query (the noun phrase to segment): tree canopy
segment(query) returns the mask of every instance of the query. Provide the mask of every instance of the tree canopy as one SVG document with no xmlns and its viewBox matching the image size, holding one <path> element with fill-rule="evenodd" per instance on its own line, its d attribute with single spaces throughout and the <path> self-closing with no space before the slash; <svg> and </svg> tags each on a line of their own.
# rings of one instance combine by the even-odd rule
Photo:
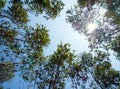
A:
<svg viewBox="0 0 120 89">
<path fill-rule="evenodd" d="M 75 51 L 71 50 L 69 43 L 62 43 L 62 42 L 57 45 L 57 49 L 49 55 L 45 55 L 45 49 L 49 46 L 50 42 L 49 30 L 47 29 L 45 25 L 37 24 L 34 26 L 30 26 L 28 22 L 32 19 L 29 18 L 29 14 L 34 14 L 35 16 L 42 15 L 47 19 L 55 19 L 60 13 L 64 6 L 63 0 L 9 0 L 11 1 L 4 0 L 0 0 L 0 46 L 3 48 L 4 56 L 0 56 L 0 89 L 2 89 L 5 87 L 1 85 L 15 76 L 16 72 L 19 72 L 22 79 L 34 89 L 64 89 L 67 84 L 67 81 L 71 82 L 71 87 L 77 89 L 120 89 L 120 71 L 113 69 L 112 65 L 110 60 L 111 60 L 109 53 L 107 53 L 94 48 L 99 48 L 110 49 L 117 53 L 115 54 L 119 59 L 120 53 L 120 44 L 119 39 L 120 41 L 119 34 L 120 30 L 119 29 L 120 22 L 119 21 L 119 10 L 120 0 L 78 0 L 76 5 L 74 7 L 67 11 L 67 22 L 71 23 L 73 28 L 79 32 L 87 36 L 88 40 L 90 43 L 90 48 L 96 51 L 90 52 L 84 52 L 80 54 L 76 54 Z M 91 23 L 97 23 L 97 28 L 93 32 L 89 33 L 87 26 Z M 9 55 L 15 56 L 10 59 Z M 101 9 L 105 10 L 102 13 Z"/>
<path fill-rule="evenodd" d="M 16 60 L 10 60 L 3 57 L 1 57 L 0 62 L 1 65 L 0 66 L 2 68 L 0 71 L 0 78 L 1 82 L 7 81 L 8 80 L 13 77 L 13 72 L 11 66 L 10 66 L 5 63 L 9 63 L 7 62 L 11 61 L 10 64 L 16 67 L 14 68 L 19 70 L 16 71 L 18 71 L 23 68 L 32 68 L 36 65 L 37 67 L 36 63 L 40 65 L 40 64 L 44 58 L 43 49 L 49 45 L 50 39 L 48 33 L 48 31 L 45 26 L 37 24 L 35 28 L 31 26 L 27 25 L 30 20 L 28 14 L 31 12 L 36 12 L 33 14 L 46 14 L 48 18 L 56 18 L 59 14 L 62 9 L 63 9 L 64 5 L 62 1 L 60 0 L 47 1 L 45 0 L 40 1 L 38 0 L 14 0 L 8 1 L 4 0 L 0 0 L 0 45 L 8 47 L 14 54 L 11 55 L 15 55 L 16 59 L 20 56 L 20 60 L 17 64 Z M 7 57 L 10 51 L 6 50 L 5 53 Z M 28 63 L 29 67 L 27 65 Z M 18 66 L 15 66 L 16 64 Z M 5 71 L 6 69 L 6 73 Z M 7 51 L 9 52 L 6 52 Z M 27 72 L 27 69 L 26 70 Z M 24 73 L 23 74 L 24 76 Z"/>
<path fill-rule="evenodd" d="M 28 11 L 29 9 L 31 13 L 31 11 L 36 13 L 36 15 L 39 14 L 44 13 L 47 15 L 44 17 L 49 18 L 55 18 L 59 15 L 61 10 L 63 9 L 64 5 L 64 3 L 60 0 L 26 0 L 24 1 L 26 5 L 27 3 L 28 9 Z"/>
<path fill-rule="evenodd" d="M 104 52 L 100 51 L 96 51 L 94 56 L 90 53 L 86 53 L 86 52 L 82 54 L 81 55 L 79 59 L 80 59 L 80 61 L 75 63 L 71 68 L 70 77 L 72 81 L 73 87 L 74 88 L 78 89 L 81 88 L 87 89 L 91 88 L 96 89 L 96 88 L 99 89 L 106 89 L 119 88 L 120 80 L 120 75 L 119 71 L 114 70 L 111 65 L 110 60 L 109 58 L 108 60 L 109 55 Z"/>
<path fill-rule="evenodd" d="M 72 8 L 67 11 L 67 22 L 71 23 L 73 28 L 80 33 L 85 33 L 83 34 L 87 35 L 87 38 L 90 43 L 90 48 L 92 49 L 100 47 L 107 49 L 109 48 L 108 44 L 109 44 L 114 37 L 114 36 L 118 36 L 120 31 L 119 26 L 119 12 L 120 0 L 102 0 L 77 0 L 77 4 Z M 89 34 L 89 29 L 87 28 L 89 24 L 93 23 L 91 24 L 97 24 L 97 28 L 96 28 L 90 33 Z"/>
</svg>

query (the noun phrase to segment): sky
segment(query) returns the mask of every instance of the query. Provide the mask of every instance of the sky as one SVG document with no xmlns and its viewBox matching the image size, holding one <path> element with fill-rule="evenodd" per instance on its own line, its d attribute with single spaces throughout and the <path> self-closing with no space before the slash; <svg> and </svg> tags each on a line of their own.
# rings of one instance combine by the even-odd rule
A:
<svg viewBox="0 0 120 89">
<path fill-rule="evenodd" d="M 83 35 L 81 35 L 73 29 L 69 23 L 66 23 L 66 10 L 70 9 L 72 5 L 73 6 L 76 2 L 76 0 L 64 0 L 65 6 L 63 10 L 61 12 L 59 17 L 58 17 L 54 20 L 48 20 L 48 21 L 42 16 L 35 17 L 34 15 L 30 15 L 30 18 L 31 20 L 29 24 L 33 26 L 37 25 L 36 24 L 36 23 L 45 25 L 46 27 L 49 31 L 49 33 L 51 41 L 49 47 L 48 46 L 45 50 L 45 54 L 47 55 L 51 54 L 56 50 L 57 46 L 60 42 L 66 43 L 70 43 L 71 45 L 71 49 L 76 51 L 77 54 L 84 52 L 84 51 L 89 52 L 90 49 L 88 47 L 88 42 Z M 11 89 L 25 89 L 25 87 L 26 83 L 21 79 L 19 78 L 19 74 L 17 73 L 15 77 L 9 81 L 5 83 L 4 82 L 5 89 L 8 89 L 6 88 L 11 87 Z M 120 63 L 117 61 L 112 61 L 113 67 L 115 67 L 117 69 L 116 65 L 119 66 L 120 66 Z M 112 59 L 116 59 L 112 56 L 111 55 Z"/>
<path fill-rule="evenodd" d="M 74 31 L 69 23 L 66 23 L 66 11 L 72 7 L 70 6 L 74 6 L 72 5 L 76 4 L 76 0 L 64 0 L 65 6 L 63 10 L 61 11 L 60 16 L 59 16 L 54 20 L 47 20 L 49 21 L 45 20 L 46 19 L 42 16 L 40 16 L 36 18 L 35 16 L 31 15 L 30 18 L 32 18 L 30 24 L 30 25 L 35 26 L 36 23 L 45 25 L 46 27 L 49 31 L 49 33 L 51 41 L 49 46 L 46 50 L 46 54 L 49 54 L 56 50 L 57 44 L 58 44 L 62 41 L 63 43 L 67 43 L 67 42 L 71 44 L 71 47 L 74 51 L 75 49 L 77 53 L 80 52 L 88 50 L 86 51 L 90 50 L 87 48 L 88 44 L 88 42 L 84 39 L 86 38 L 78 33 L 79 32 Z"/>
</svg>

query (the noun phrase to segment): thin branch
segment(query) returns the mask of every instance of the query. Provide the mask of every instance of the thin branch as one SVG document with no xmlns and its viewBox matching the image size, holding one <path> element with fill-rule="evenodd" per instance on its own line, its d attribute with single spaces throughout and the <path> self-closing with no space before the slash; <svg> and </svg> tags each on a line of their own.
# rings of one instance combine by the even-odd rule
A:
<svg viewBox="0 0 120 89">
<path fill-rule="evenodd" d="M 109 35 L 112 36 L 120 32 L 120 28 L 116 28 L 116 29 L 113 30 L 117 30 L 117 31 Z"/>
</svg>

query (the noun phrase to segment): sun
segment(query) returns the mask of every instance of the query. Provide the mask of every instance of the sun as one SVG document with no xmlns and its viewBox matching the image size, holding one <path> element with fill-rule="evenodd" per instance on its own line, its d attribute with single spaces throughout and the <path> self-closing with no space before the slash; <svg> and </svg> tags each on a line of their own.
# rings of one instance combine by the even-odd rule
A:
<svg viewBox="0 0 120 89">
<path fill-rule="evenodd" d="M 98 27 L 96 23 L 89 23 L 87 26 L 88 33 L 91 33 Z"/>
</svg>

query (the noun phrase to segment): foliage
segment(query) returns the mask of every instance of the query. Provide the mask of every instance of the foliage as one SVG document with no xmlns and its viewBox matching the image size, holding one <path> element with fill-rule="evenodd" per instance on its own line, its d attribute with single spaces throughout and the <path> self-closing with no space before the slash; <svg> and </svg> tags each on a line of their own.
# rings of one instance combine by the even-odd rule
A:
<svg viewBox="0 0 120 89">
<path fill-rule="evenodd" d="M 68 74 L 69 68 L 72 64 L 72 63 L 74 60 L 76 56 L 73 51 L 72 53 L 70 50 L 70 45 L 68 44 L 64 44 L 60 43 L 57 47 L 57 50 L 50 56 L 49 56 L 47 65 L 44 67 L 48 70 L 46 70 L 47 73 L 46 78 L 47 76 L 46 81 L 50 81 L 48 83 L 49 89 L 59 89 L 57 88 L 63 89 L 65 86 L 65 81 L 67 77 L 68 79 Z"/>
<path fill-rule="evenodd" d="M 0 44 L 2 44 L 8 46 L 13 49 L 17 48 L 17 50 L 19 45 L 16 43 L 18 43 L 22 40 L 17 38 L 20 36 L 25 37 L 24 32 L 28 34 L 26 30 L 26 28 L 29 29 L 31 29 L 27 27 L 27 24 L 29 20 L 29 16 L 28 15 L 29 11 L 31 11 L 35 12 L 39 14 L 43 14 L 45 11 L 47 15 L 48 13 L 49 18 L 53 18 L 57 17 L 57 16 L 63 8 L 64 5 L 62 1 L 58 0 L 52 0 L 51 2 L 49 1 L 41 0 L 43 1 L 33 0 L 35 1 L 31 0 L 14 0 L 8 1 L 0 0 L 0 4 L 3 6 L 0 6 L 4 8 L 0 8 L 0 37 L 1 42 Z M 44 41 L 48 40 L 50 40 L 46 38 L 48 37 L 43 37 L 43 39 L 41 35 L 41 37 L 42 41 L 40 41 L 41 45 L 43 40 Z M 4 7 L 4 6 L 3 4 L 7 2 L 8 3 L 5 7 Z M 42 9 L 42 12 L 39 11 L 39 9 Z M 46 5 L 46 3 L 49 4 L 49 5 Z M 44 28 L 46 27 L 41 27 Z M 41 34 L 43 33 L 38 33 Z M 50 5 L 50 7 L 48 6 Z M 33 35 L 35 35 L 34 33 Z M 47 36 L 46 34 L 45 36 Z M 41 3 L 42 2 L 44 3 Z M 40 8 L 37 8 L 38 7 Z"/>
<path fill-rule="evenodd" d="M 119 12 L 120 0 L 102 0 L 78 0 L 78 3 L 74 7 L 67 11 L 67 22 L 71 23 L 73 28 L 80 33 L 82 33 L 86 35 L 89 42 L 90 42 L 90 46 L 88 46 L 92 49 L 97 48 L 99 47 L 100 49 L 101 47 L 107 49 L 108 49 L 107 47 L 113 38 L 113 36 L 114 36 L 118 35 L 120 31 L 119 26 Z M 87 26 L 91 23 L 95 23 L 99 26 L 92 32 L 90 33 L 89 34 Z"/>
<path fill-rule="evenodd" d="M 19 2 L 15 1 L 12 0 L 10 3 L 12 5 L 8 5 L 7 8 L 1 8 L 0 11 L 1 15 L 0 13 L 0 27 L 4 29 L 10 29 L 14 30 L 19 27 L 27 22 L 28 22 L 28 17 L 26 9 L 22 7 L 24 6 L 22 4 L 19 0 Z M 19 26 L 18 25 L 19 23 Z"/>
<path fill-rule="evenodd" d="M 63 43 L 59 44 L 57 50 L 50 56 L 46 58 L 41 58 L 41 59 L 37 57 L 33 57 L 34 59 L 33 61 L 35 61 L 36 60 L 36 64 L 35 62 L 32 62 L 31 60 L 31 64 L 26 64 L 22 66 L 24 67 L 21 67 L 23 72 L 22 71 L 23 76 L 22 74 L 23 79 L 27 81 L 34 82 L 35 85 L 38 86 L 39 89 L 45 89 L 45 87 L 49 87 L 47 88 L 52 89 L 63 88 L 65 85 L 65 79 L 66 79 L 68 75 L 67 70 L 68 72 L 69 67 L 72 63 L 73 59 L 74 61 L 75 55 L 75 54 L 71 52 L 70 53 L 70 48 L 69 44 L 61 44 Z M 37 61 L 36 59 L 37 59 L 38 59 Z"/>
<path fill-rule="evenodd" d="M 7 62 L 5 63 L 0 63 L 0 83 L 2 83 L 9 80 L 14 77 L 15 66 L 14 65 L 12 62 Z"/>
<path fill-rule="evenodd" d="M 10 48 L 17 55 L 15 59 L 20 59 L 18 63 L 17 60 L 3 63 L 3 60 L 0 64 L 0 83 L 7 81 L 14 77 L 14 73 L 16 69 L 15 64 L 17 65 L 18 70 L 21 74 L 23 80 L 33 85 L 34 89 L 61 89 L 65 88 L 66 80 L 71 78 L 72 82 L 73 88 L 79 88 L 79 87 L 83 89 L 87 88 L 85 84 L 90 80 L 89 87 L 92 88 L 98 87 L 102 89 L 114 88 L 118 88 L 120 84 L 119 79 L 120 81 L 120 76 L 119 72 L 113 69 L 111 65 L 110 60 L 108 56 L 105 52 L 99 51 L 94 52 L 94 55 L 90 53 L 83 52 L 80 56 L 80 58 L 76 59 L 76 56 L 74 52 L 70 50 L 70 44 L 66 43 L 67 44 L 59 43 L 56 50 L 52 55 L 45 56 L 44 49 L 49 46 L 50 40 L 48 31 L 44 25 L 36 25 L 36 27 L 28 26 L 29 18 L 29 11 L 37 15 L 40 14 L 44 14 L 46 18 L 56 18 L 60 13 L 64 6 L 63 2 L 60 0 L 12 0 L 7 3 L 6 1 L 0 0 L 0 45 L 6 46 Z M 90 48 L 94 48 L 99 45 L 100 47 L 105 41 L 104 47 L 109 48 L 113 50 L 119 55 L 119 35 L 118 37 L 119 29 L 119 16 L 118 9 L 120 2 L 119 0 L 115 1 L 116 0 L 78 0 L 78 3 L 75 8 L 67 11 L 68 15 L 67 21 L 71 23 L 72 25 L 78 32 L 83 33 L 88 36 L 88 40 L 90 41 Z M 105 19 L 100 20 L 100 18 L 97 19 L 99 24 L 99 28 L 98 28 L 92 33 L 88 33 L 86 27 L 90 22 L 95 22 L 97 17 L 101 12 L 97 13 L 100 7 L 108 9 L 107 10 L 104 15 Z M 107 22 L 110 25 L 103 25 Z M 110 28 L 111 23 L 114 28 Z M 2 56 L 1 59 L 2 61 Z"/>
<path fill-rule="evenodd" d="M 93 57 L 91 53 L 83 53 L 80 58 L 79 61 L 80 59 L 80 61 L 74 64 L 72 68 L 71 66 L 71 72 L 69 73 L 70 77 L 72 80 L 73 87 L 77 89 L 82 88 L 93 88 L 97 87 L 101 89 L 105 89 L 118 88 L 120 83 L 119 81 L 120 79 L 120 75 L 119 71 L 114 70 L 111 65 L 110 60 L 108 57 L 108 54 L 105 53 L 101 51 L 96 51 L 95 53 L 95 57 L 94 55 Z M 85 85 L 87 84 L 88 86 Z M 88 82 L 89 80 L 89 84 Z"/>
<path fill-rule="evenodd" d="M 83 53 L 79 56 L 81 57 L 77 59 L 80 60 L 74 63 L 72 64 L 74 65 L 71 65 L 69 73 L 69 78 L 71 78 L 72 83 L 72 87 L 77 89 L 81 88 L 85 88 L 86 89 L 86 87 L 85 87 L 88 79 L 89 77 L 88 78 L 89 68 L 90 67 L 93 65 L 93 58 L 91 54 L 89 53 L 83 52 L 85 53 Z"/>
<path fill-rule="evenodd" d="M 31 26 L 27 26 L 29 19 L 28 13 L 33 11 L 34 12 L 39 14 L 43 14 L 45 12 L 49 18 L 56 18 L 60 12 L 63 8 L 64 5 L 62 1 L 60 0 L 45 1 L 45 0 L 40 1 L 36 0 L 14 0 L 8 1 L 0 0 L 0 45 L 7 46 L 15 53 L 18 53 L 16 54 L 17 56 L 15 57 L 19 59 L 19 55 L 20 57 L 20 62 L 16 65 L 18 65 L 21 71 L 23 78 L 23 79 L 31 81 L 34 80 L 30 74 L 30 73 L 34 74 L 34 71 L 36 74 L 36 70 L 33 68 L 36 68 L 38 66 L 42 66 L 44 61 L 42 60 L 47 59 L 44 57 L 43 50 L 46 46 L 47 47 L 50 41 L 49 34 L 48 36 L 48 31 L 45 26 L 36 24 L 38 25 L 36 26 L 38 27 L 34 28 Z M 2 76 L 2 74 L 0 76 L 5 78 L 0 78 L 2 83 L 3 82 L 9 80 L 11 77 L 12 79 L 12 70 L 8 69 L 13 64 L 7 65 L 7 64 L 3 64 L 4 65 L 5 65 L 4 70 L 5 70 L 10 74 L 9 77 L 5 77 L 8 75 Z M 2 68 L 1 70 L 3 73 L 3 67 L 0 68 Z M 7 3 L 6 5 L 5 7 L 5 3 Z M 16 62 L 16 60 L 13 61 Z M 30 77 L 31 79 L 31 80 L 29 79 Z M 1 65 L 2 66 L 2 63 Z"/>
<path fill-rule="evenodd" d="M 30 11 L 36 12 L 36 14 L 46 13 L 45 14 L 47 15 L 44 17 L 51 18 L 56 18 L 59 14 L 62 9 L 63 9 L 64 5 L 64 3 L 60 0 L 25 0 L 25 4 L 27 4 Z"/>
<path fill-rule="evenodd" d="M 100 63 L 96 66 L 95 71 L 94 69 L 96 79 L 98 80 L 102 87 L 109 88 L 113 86 L 111 85 L 115 85 L 117 88 L 119 86 L 120 82 L 119 83 L 120 77 L 120 76 L 119 72 L 114 70 L 114 69 L 111 68 L 111 64 L 109 62 L 105 61 L 102 63 Z"/>
<path fill-rule="evenodd" d="M 26 80 L 30 80 L 31 77 L 31 81 L 34 80 L 30 74 L 30 73 L 34 74 L 33 71 L 36 66 L 42 65 L 42 63 L 45 58 L 43 53 L 43 49 L 49 45 L 50 39 L 48 33 L 48 31 L 45 26 L 36 24 L 38 25 L 36 26 L 38 27 L 34 28 L 31 26 L 27 26 L 29 19 L 28 13 L 31 11 L 34 11 L 35 13 L 42 14 L 45 12 L 47 15 L 48 13 L 49 18 L 53 18 L 57 17 L 57 16 L 63 8 L 64 5 L 62 1 L 58 0 L 54 0 L 50 2 L 41 1 L 45 3 L 39 3 L 41 2 L 37 0 L 31 1 L 33 0 L 14 0 L 8 1 L 0 0 L 0 45 L 7 46 L 16 54 L 16 58 L 19 59 L 20 59 L 18 64 L 17 62 L 17 65 L 22 74 L 23 78 Z M 7 69 L 13 64 L 8 65 L 4 64 L 3 65 L 5 65 L 4 70 L 1 66 L 1 71 L 2 71 L 0 75 L 1 75 L 1 82 L 3 82 L 9 80 L 11 77 L 12 79 L 13 74 L 11 69 Z M 9 73 L 8 78 L 6 74 L 5 76 L 2 76 L 3 71 L 4 72 L 7 74 L 5 71 L 6 71 Z M 42 6 L 42 12 L 39 11 L 39 10 Z M 49 4 L 49 5 L 45 5 L 46 3 Z M 6 5 L 5 7 L 5 3 L 7 3 Z M 16 62 L 16 60 L 13 61 Z M 3 63 L 2 61 L 1 65 L 2 66 L 2 62 Z M 50 5 L 50 7 L 48 6 Z M 37 8 L 38 7 L 40 8 Z"/>
<path fill-rule="evenodd" d="M 4 7 L 6 2 L 4 1 L 6 0 L 0 0 L 0 8 L 3 8 Z"/>
<path fill-rule="evenodd" d="M 119 57 L 120 57 L 120 35 L 119 35 L 115 37 L 114 38 L 112 41 L 110 46 L 112 50 L 115 50 L 113 51 L 117 53 L 116 56 Z"/>
<path fill-rule="evenodd" d="M 71 23 L 73 28 L 80 33 L 82 33 L 87 36 L 88 41 L 90 42 L 90 46 L 89 47 L 93 50 L 98 50 L 98 48 L 103 48 L 107 50 L 110 49 L 117 53 L 117 57 L 119 54 L 119 31 L 120 33 L 119 26 L 119 13 L 118 9 L 120 5 L 120 0 L 116 1 L 117 0 L 105 0 L 107 1 L 99 0 L 78 0 L 78 4 L 74 6 L 74 10 L 73 8 L 70 8 L 72 9 L 67 11 L 67 22 Z M 91 59 L 93 60 L 88 61 L 87 54 L 85 59 L 83 56 L 84 61 L 83 61 L 81 57 L 81 61 L 83 64 L 85 63 L 85 65 L 90 63 L 93 66 L 82 67 L 82 69 L 80 63 L 76 63 L 78 64 L 72 68 L 75 68 L 75 70 L 77 66 L 77 70 L 72 71 L 72 80 L 75 88 L 78 88 L 78 85 L 85 89 L 85 83 L 90 80 L 89 79 L 90 76 L 88 74 L 90 73 L 92 76 L 94 82 L 90 83 L 89 81 L 89 86 L 95 88 L 96 86 L 102 89 L 108 89 L 115 88 L 119 88 L 120 82 L 120 73 L 112 68 L 110 61 L 110 60 L 107 54 L 99 51 L 94 52 L 95 56 Z M 87 25 L 90 23 L 97 23 L 98 27 L 92 33 L 88 33 L 88 30 Z M 86 81 L 82 83 L 80 83 L 81 78 L 83 82 L 83 77 L 85 77 Z M 101 9 L 104 10 L 104 9 L 106 10 L 102 16 L 101 11 L 102 13 Z M 81 74 L 85 75 L 81 77 Z M 86 59 L 86 62 L 84 62 L 85 61 Z M 82 74 L 81 72 L 82 70 Z"/>
<path fill-rule="evenodd" d="M 43 47 L 47 46 L 50 41 L 49 34 L 48 34 L 48 31 L 45 26 L 42 25 L 42 26 L 41 26 L 37 24 L 37 26 L 36 29 L 35 29 L 32 27 L 32 29 L 31 29 L 33 32 L 30 33 L 30 31 L 29 31 L 29 35 L 26 34 L 26 36 L 28 36 L 28 43 L 31 45 L 31 48 L 36 49 L 36 50 L 40 50 Z M 29 30 L 30 30 L 30 29 Z"/>
<path fill-rule="evenodd" d="M 0 31 L 0 35 L 4 38 L 6 38 L 7 41 L 12 42 L 14 41 L 14 37 L 16 36 L 16 32 L 14 30 L 10 30 L 2 29 L 1 27 Z"/>
<path fill-rule="evenodd" d="M 22 75 L 23 79 L 27 80 L 25 81 L 30 81 L 35 80 L 31 77 L 33 76 L 33 77 L 35 76 L 34 72 L 35 74 L 37 70 L 38 72 L 38 68 L 43 67 L 41 66 L 45 63 L 43 63 L 46 58 L 44 57 L 44 53 L 43 49 L 48 46 L 48 45 L 50 41 L 49 35 L 48 34 L 48 30 L 43 26 L 37 25 L 37 27 L 36 28 L 30 27 L 29 27 L 25 36 L 26 37 L 24 41 L 23 39 L 24 46 L 25 47 L 20 49 L 24 51 L 22 51 L 24 55 L 25 54 L 28 56 L 22 56 L 22 58 L 23 58 L 21 62 L 22 62 L 20 69 L 22 71 Z"/>
<path fill-rule="evenodd" d="M 119 81 L 120 77 L 120 75 L 119 71 L 117 71 L 113 69 L 111 64 L 110 61 L 109 54 L 101 51 L 96 51 L 96 54 L 94 58 L 95 62 L 95 64 L 93 68 L 94 73 L 93 71 L 93 77 L 94 79 L 100 87 L 101 88 L 106 88 L 104 89 L 111 88 L 118 88 L 120 83 Z"/>
<path fill-rule="evenodd" d="M 27 10 L 24 8 L 23 7 L 22 2 L 14 0 L 10 3 L 12 3 L 12 6 L 10 8 L 9 6 L 10 12 L 7 12 L 13 16 L 13 20 L 16 22 L 20 22 L 24 23 L 28 21 L 28 19 Z"/>
<path fill-rule="evenodd" d="M 20 27 L 24 25 L 25 25 L 28 20 L 28 17 L 27 12 L 23 7 L 21 3 L 22 2 L 16 2 L 12 0 L 10 3 L 12 5 L 9 5 L 5 8 L 0 8 L 0 14 L 1 12 L 0 17 L 0 39 L 1 37 L 0 41 L 0 45 L 2 45 L 7 46 L 11 48 L 11 45 L 12 47 L 16 45 L 15 38 L 20 34 L 18 30 L 18 29 L 21 30 Z"/>
</svg>

